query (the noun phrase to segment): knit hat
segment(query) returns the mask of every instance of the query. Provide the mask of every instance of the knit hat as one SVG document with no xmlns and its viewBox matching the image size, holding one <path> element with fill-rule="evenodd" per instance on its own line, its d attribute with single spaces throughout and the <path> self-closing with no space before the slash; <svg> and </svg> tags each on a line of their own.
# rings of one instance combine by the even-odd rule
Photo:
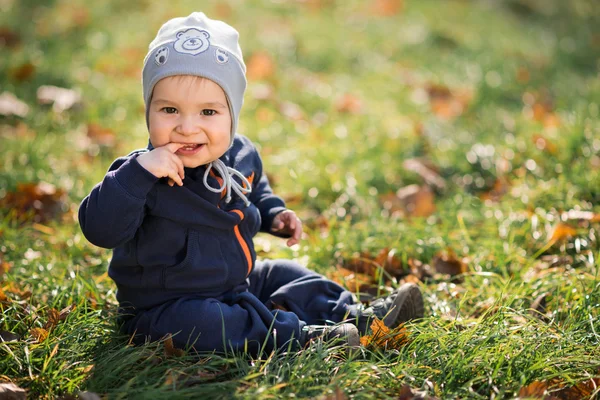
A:
<svg viewBox="0 0 600 400">
<path fill-rule="evenodd" d="M 245 74 L 246 70 L 241 49 L 238 42 L 239 34 L 234 28 L 221 21 L 209 19 L 203 12 L 195 12 L 186 17 L 173 18 L 165 23 L 149 46 L 149 51 L 144 60 L 142 79 L 143 93 L 146 109 L 146 121 L 149 125 L 149 106 L 151 101 L 153 90 L 158 81 L 168 76 L 181 75 L 192 75 L 207 78 L 218 84 L 224 91 L 227 98 L 232 120 L 230 146 L 237 128 L 240 110 L 243 103 L 243 97 L 246 86 Z"/>
</svg>

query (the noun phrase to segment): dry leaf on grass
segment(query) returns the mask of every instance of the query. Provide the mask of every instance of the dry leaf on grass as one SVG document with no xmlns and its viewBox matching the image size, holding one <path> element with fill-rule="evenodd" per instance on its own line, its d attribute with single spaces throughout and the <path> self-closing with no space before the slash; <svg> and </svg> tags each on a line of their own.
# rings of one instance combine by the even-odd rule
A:
<svg viewBox="0 0 600 400">
<path fill-rule="evenodd" d="M 11 75 L 16 81 L 21 82 L 28 80 L 34 75 L 36 68 L 32 63 L 27 62 L 17 67 L 11 71 Z"/>
<path fill-rule="evenodd" d="M 258 52 L 250 56 L 247 62 L 247 76 L 249 80 L 260 80 L 265 79 L 270 77 L 274 74 L 275 70 L 275 64 L 272 58 L 268 53 L 262 52 Z"/>
<path fill-rule="evenodd" d="M 181 349 L 179 349 L 175 347 L 173 342 L 172 335 L 168 334 L 164 339 L 163 343 L 164 345 L 165 356 L 168 357 L 180 357 L 184 355 L 185 351 Z"/>
<path fill-rule="evenodd" d="M 472 100 L 473 96 L 471 91 L 464 89 L 451 89 L 445 86 L 438 84 L 429 84 L 425 89 L 428 95 L 431 109 L 433 113 L 442 118 L 447 119 L 453 119 L 463 114 L 464 111 Z"/>
<path fill-rule="evenodd" d="M 0 331 L 0 342 L 6 342 L 17 341 L 21 338 L 20 337 L 19 335 L 9 331 L 1 330 Z"/>
<path fill-rule="evenodd" d="M 42 328 L 32 328 L 30 332 L 31 335 L 34 339 L 36 343 L 40 343 L 44 341 L 45 341 L 49 334 L 49 333 L 46 329 Z"/>
<path fill-rule="evenodd" d="M 394 216 L 401 216 L 426 217 L 432 214 L 436 211 L 435 196 L 432 190 L 427 186 L 420 186 L 415 184 L 401 188 L 395 193 L 386 194 L 379 196 L 379 200 L 385 210 L 389 210 L 390 214 Z"/>
<path fill-rule="evenodd" d="M 116 136 L 114 132 L 110 129 L 106 128 L 94 123 L 87 124 L 87 135 L 91 140 L 97 144 L 102 146 L 111 147 L 115 145 L 116 141 Z"/>
<path fill-rule="evenodd" d="M 27 398 L 25 390 L 19 387 L 12 383 L 0 383 L 0 399 L 17 400 L 24 400 Z"/>
<path fill-rule="evenodd" d="M 441 252 L 435 255 L 432 260 L 431 263 L 435 270 L 439 273 L 444 274 L 448 274 L 452 276 L 462 274 L 467 272 L 468 268 L 465 262 L 457 258 L 456 254 L 450 249 L 445 252 Z"/>
<path fill-rule="evenodd" d="M 381 16 L 392 16 L 397 15 L 403 11 L 404 5 L 404 0 L 376 0 L 372 6 L 375 14 Z"/>
<path fill-rule="evenodd" d="M 371 335 L 362 336 L 360 339 L 361 344 L 365 347 L 384 349 L 388 350 L 391 349 L 395 349 L 399 350 L 401 348 L 408 342 L 407 330 L 401 325 L 393 329 L 388 328 L 381 320 L 375 318 L 370 327 L 372 332 Z"/>
<path fill-rule="evenodd" d="M 66 204 L 66 192 L 61 189 L 57 189 L 54 185 L 44 182 L 36 183 L 18 183 L 15 192 L 8 192 L 4 198 L 0 199 L 0 207 L 11 209 L 16 213 L 17 218 L 24 218 L 32 215 L 35 222 L 44 222 L 55 218 L 63 212 L 63 208 Z"/>
<path fill-rule="evenodd" d="M 341 113 L 358 114 L 362 111 L 362 101 L 357 96 L 347 93 L 337 100 L 335 107 L 337 111 Z"/>
<path fill-rule="evenodd" d="M 13 48 L 19 45 L 21 41 L 20 35 L 16 32 L 12 31 L 5 27 L 0 27 L 0 48 L 3 47 Z"/>
</svg>

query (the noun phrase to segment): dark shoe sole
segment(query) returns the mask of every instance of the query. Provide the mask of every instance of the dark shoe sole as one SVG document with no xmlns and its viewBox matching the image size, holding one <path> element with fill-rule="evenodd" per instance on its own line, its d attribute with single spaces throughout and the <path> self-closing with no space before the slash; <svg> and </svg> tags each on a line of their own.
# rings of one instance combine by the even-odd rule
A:
<svg viewBox="0 0 600 400">
<path fill-rule="evenodd" d="M 424 306 L 422 294 L 418 286 L 413 283 L 406 283 L 397 290 L 397 295 L 389 312 L 383 320 L 386 326 L 390 328 L 394 328 L 401 324 L 410 320 L 421 318 L 424 316 Z"/>
</svg>

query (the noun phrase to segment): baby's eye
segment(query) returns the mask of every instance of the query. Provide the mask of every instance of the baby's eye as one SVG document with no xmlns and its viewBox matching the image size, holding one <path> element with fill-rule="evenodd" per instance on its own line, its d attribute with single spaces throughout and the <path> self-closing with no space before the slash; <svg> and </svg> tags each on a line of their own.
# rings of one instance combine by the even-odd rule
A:
<svg viewBox="0 0 600 400">
<path fill-rule="evenodd" d="M 216 110 L 210 109 L 206 109 L 202 110 L 202 115 L 209 116 L 215 115 L 217 113 Z"/>
<path fill-rule="evenodd" d="M 168 114 L 173 114 L 177 112 L 177 109 L 173 107 L 165 107 L 160 110 Z"/>
</svg>

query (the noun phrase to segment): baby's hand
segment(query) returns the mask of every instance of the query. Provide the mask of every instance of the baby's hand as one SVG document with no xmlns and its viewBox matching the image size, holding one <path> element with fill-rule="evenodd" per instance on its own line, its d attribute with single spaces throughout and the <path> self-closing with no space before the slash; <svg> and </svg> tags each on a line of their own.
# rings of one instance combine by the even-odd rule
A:
<svg viewBox="0 0 600 400">
<path fill-rule="evenodd" d="M 277 214 L 273 221 L 271 229 L 274 232 L 280 233 L 286 235 L 291 235 L 292 237 L 287 241 L 287 245 L 290 247 L 298 243 L 301 237 L 302 231 L 302 224 L 301 220 L 297 217 L 294 211 L 290 210 L 286 210 L 278 214 Z"/>
<path fill-rule="evenodd" d="M 169 179 L 168 183 L 172 187 L 176 182 L 179 186 L 183 186 L 184 172 L 184 166 L 182 160 L 174 153 L 184 145 L 180 143 L 168 143 L 168 144 L 154 149 L 137 157 L 138 163 L 144 168 L 158 178 L 168 177 Z"/>
</svg>

